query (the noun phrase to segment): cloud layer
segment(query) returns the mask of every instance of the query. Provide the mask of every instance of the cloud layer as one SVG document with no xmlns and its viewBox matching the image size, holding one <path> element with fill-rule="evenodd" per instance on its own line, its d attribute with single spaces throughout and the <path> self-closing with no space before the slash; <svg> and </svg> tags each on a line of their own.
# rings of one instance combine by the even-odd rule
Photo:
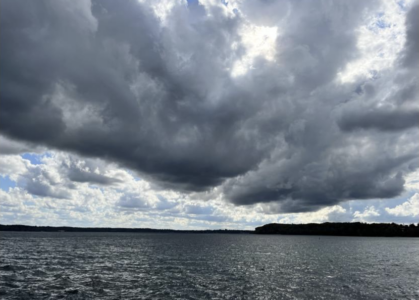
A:
<svg viewBox="0 0 419 300">
<path fill-rule="evenodd" d="M 165 190 L 223 199 L 235 205 L 267 204 L 270 212 L 310 212 L 345 201 L 396 197 L 404 191 L 405 177 L 417 169 L 419 110 L 418 99 L 418 2 L 399 7 L 399 16 L 387 8 L 388 3 L 377 1 L 335 1 L 331 2 L 289 1 L 262 3 L 233 1 L 226 4 L 208 1 L 159 4 L 146 1 L 42 1 L 30 2 L 5 0 L 0 2 L 0 81 L 0 133 L 9 138 L 3 153 L 23 152 L 10 139 L 111 162 L 134 171 L 138 175 Z M 65 174 L 69 184 L 89 183 L 101 186 L 115 186 L 127 179 L 110 176 L 99 165 L 81 166 L 74 160 L 62 164 L 59 174 Z M 401 49 L 387 48 L 383 45 L 375 49 L 378 63 L 383 56 L 386 62 L 354 69 L 366 56 L 361 40 L 369 33 L 389 30 L 396 24 L 402 28 L 404 38 L 394 34 L 394 42 Z M 34 195 L 67 199 L 74 196 L 66 189 L 44 184 L 37 173 L 26 178 L 25 189 Z M 158 199 L 151 204 L 137 192 L 126 192 L 117 202 L 120 209 L 139 208 L 144 209 L 172 204 Z M 185 205 L 185 212 L 197 215 L 211 209 Z M 382 21 L 386 13 L 393 24 Z"/>
<path fill-rule="evenodd" d="M 410 192 L 399 199 L 384 200 L 352 201 L 323 208 L 315 212 L 277 214 L 278 202 L 264 203 L 248 206 L 235 206 L 218 197 L 210 197 L 204 201 L 199 193 L 186 195 L 176 192 L 161 189 L 136 176 L 131 172 L 116 165 L 96 158 L 86 158 L 62 152 L 55 151 L 38 154 L 8 155 L 0 155 L 0 219 L 3 224 L 17 224 L 72 226 L 141 227 L 189 229 L 227 228 L 234 229 L 250 229 L 270 222 L 297 223 L 336 221 L 387 222 L 413 223 L 417 221 L 418 212 L 416 208 L 419 192 L 418 178 L 419 172 L 414 173 L 416 177 L 407 178 Z M 73 179 L 73 173 L 85 173 L 87 178 L 109 178 L 108 182 L 82 181 Z"/>
</svg>

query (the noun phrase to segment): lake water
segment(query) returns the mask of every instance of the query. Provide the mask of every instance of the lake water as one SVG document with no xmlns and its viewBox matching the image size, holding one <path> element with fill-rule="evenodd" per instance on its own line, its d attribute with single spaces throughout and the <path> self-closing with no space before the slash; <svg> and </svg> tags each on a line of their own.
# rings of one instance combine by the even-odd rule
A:
<svg viewBox="0 0 419 300">
<path fill-rule="evenodd" d="M 0 299 L 9 299 L 213 299 L 419 299 L 419 238 L 375 238 L 308 236 L 276 236 L 217 234 L 110 233 L 84 233 L 0 232 Z"/>
</svg>

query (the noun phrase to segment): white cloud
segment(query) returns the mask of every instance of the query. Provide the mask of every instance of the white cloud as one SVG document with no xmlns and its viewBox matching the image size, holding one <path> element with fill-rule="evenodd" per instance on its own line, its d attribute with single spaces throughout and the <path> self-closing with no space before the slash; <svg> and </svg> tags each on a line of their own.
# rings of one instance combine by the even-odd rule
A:
<svg viewBox="0 0 419 300">
<path fill-rule="evenodd" d="M 408 216 L 412 216 L 414 217 L 419 216 L 419 193 L 415 193 L 409 200 L 393 208 L 385 208 L 386 212 L 390 214 L 396 216 L 401 216 L 405 217 Z"/>
<path fill-rule="evenodd" d="M 184 194 L 168 190 L 163 190 L 119 166 L 102 160 L 85 158 L 72 154 L 51 151 L 49 155 L 39 154 L 40 164 L 34 164 L 18 155 L 0 155 L 0 163 L 2 175 L 7 175 L 18 185 L 6 191 L 0 189 L 0 223 L 17 223 L 39 225 L 139 227 L 190 229 L 221 228 L 240 229 L 252 229 L 261 225 L 274 222 L 289 223 L 315 223 L 341 221 L 356 221 L 369 222 L 380 219 L 386 212 L 393 216 L 419 216 L 419 194 L 416 194 L 406 202 L 393 208 L 380 209 L 374 206 L 362 206 L 360 201 L 352 201 L 343 205 L 337 205 L 326 207 L 314 212 L 282 214 L 273 212 L 275 203 L 244 206 L 235 206 L 223 200 L 218 192 Z M 84 177 L 94 181 L 72 181 L 69 176 L 74 168 L 87 173 L 118 179 L 118 181 L 107 184 L 98 184 L 95 177 Z M 355 203 L 358 208 L 354 213 L 352 207 Z"/>
<path fill-rule="evenodd" d="M 31 165 L 29 161 L 21 158 L 21 156 L 17 155 L 1 155 L 0 158 L 0 175 L 5 176 L 9 176 L 12 180 L 17 181 L 18 177 L 23 175 L 27 170 L 28 166 Z"/>
<path fill-rule="evenodd" d="M 371 79 L 380 71 L 391 68 L 397 58 L 398 54 L 403 48 L 405 41 L 405 10 L 397 3 L 401 1 L 390 1 L 386 0 L 381 2 L 381 6 L 377 13 L 369 17 L 365 25 L 361 26 L 358 30 L 358 48 L 360 52 L 360 57 L 348 64 L 344 71 L 339 74 L 339 79 L 343 82 L 353 82 L 360 77 L 367 79 Z M 411 1 L 407 1 L 406 5 L 409 6 Z"/>
<path fill-rule="evenodd" d="M 406 175 L 405 181 L 406 179 L 405 187 L 406 189 L 415 191 L 419 192 L 419 171 L 415 171 L 417 172 L 413 172 L 407 176 Z"/>
<path fill-rule="evenodd" d="M 249 69 L 253 68 L 253 63 L 256 57 L 261 57 L 272 62 L 275 60 L 276 50 L 276 39 L 278 35 L 278 28 L 275 26 L 271 27 L 263 26 L 258 26 L 251 24 L 247 24 L 243 26 L 239 32 L 241 37 L 241 44 L 239 45 L 245 47 L 245 53 L 239 60 L 234 63 L 231 74 L 234 77 L 245 75 Z M 238 42 L 232 45 L 233 50 L 237 50 L 239 46 Z"/>
<path fill-rule="evenodd" d="M 369 222 L 370 222 L 372 218 L 380 216 L 380 214 L 378 210 L 373 206 L 367 206 L 364 211 L 355 211 L 353 215 L 354 217 L 354 221 Z"/>
</svg>

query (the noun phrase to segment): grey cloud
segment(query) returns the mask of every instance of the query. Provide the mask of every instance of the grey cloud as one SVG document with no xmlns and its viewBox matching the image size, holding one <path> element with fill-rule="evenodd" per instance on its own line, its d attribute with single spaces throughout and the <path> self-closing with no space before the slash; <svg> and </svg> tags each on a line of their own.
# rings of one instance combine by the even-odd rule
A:
<svg viewBox="0 0 419 300">
<path fill-rule="evenodd" d="M 375 7 L 376 1 L 363 2 L 359 1 L 352 1 L 350 5 L 343 1 L 337 1 L 332 4 L 328 3 L 304 1 L 298 2 L 292 2 L 288 5 L 292 5 L 289 16 L 286 21 L 287 29 L 277 42 L 279 51 L 278 60 L 285 66 L 297 88 L 302 92 L 305 88 L 309 92 L 326 84 L 335 78 L 338 72 L 345 67 L 346 63 L 359 56 L 356 44 L 356 35 L 354 30 L 358 25 L 364 12 Z"/>
<path fill-rule="evenodd" d="M 397 131 L 419 126 L 419 111 L 403 111 L 397 110 L 393 111 L 385 110 L 378 110 L 374 111 L 368 111 L 355 114 L 346 114 L 343 118 L 338 121 L 339 126 L 342 130 L 347 131 L 355 130 L 360 129 L 374 129 L 386 131 Z"/>
<path fill-rule="evenodd" d="M 236 129 L 241 125 L 243 114 L 249 114 L 251 109 L 245 102 L 250 100 L 243 91 L 234 87 L 224 64 L 232 64 L 233 58 L 227 44 L 238 38 L 236 32 L 237 19 L 224 17 L 218 10 L 212 11 L 213 17 L 204 19 L 193 27 L 174 15 L 171 26 L 165 29 L 159 28 L 159 24 L 151 12 L 136 1 L 127 2 L 123 5 L 117 5 L 112 1 L 96 3 L 91 7 L 99 26 L 93 36 L 91 30 L 81 31 L 71 13 L 62 19 L 54 14 L 61 9 L 58 2 L 43 2 L 49 9 L 43 9 L 35 5 L 25 6 L 18 2 L 5 2 L 1 11 L 22 11 L 22 16 L 9 21 L 10 16 L 1 17 L 5 23 L 1 30 L 6 33 L 2 36 L 11 52 L 15 48 L 30 49 L 40 57 L 18 53 L 2 56 L 2 74 L 11 84 L 2 86 L 1 128 L 5 134 L 44 143 L 50 146 L 75 151 L 85 155 L 104 157 L 115 160 L 151 175 L 158 180 L 178 185 L 187 190 L 201 190 L 221 183 L 223 178 L 235 176 L 245 171 L 263 157 L 263 153 L 249 140 L 258 133 L 237 133 Z M 64 116 L 54 95 L 54 89 L 59 84 L 69 111 L 89 105 L 92 109 L 83 124 L 69 124 L 76 115 L 70 115 L 66 125 Z M 24 65 L 26 73 L 34 75 L 42 69 L 42 85 L 35 80 L 11 76 L 10 70 L 24 58 L 28 62 Z M 209 89 L 213 86 L 220 86 L 212 93 L 214 104 L 207 98 Z M 180 55 L 188 59 L 184 68 L 177 60 Z M 185 32 L 184 39 L 169 30 Z M 27 15 L 28 20 L 24 24 L 16 23 L 16 19 L 24 19 Z M 29 37 L 31 33 L 40 37 L 35 41 Z M 21 94 L 30 87 L 37 90 Z M 230 157 L 231 150 L 237 153 L 234 157 Z M 189 13 L 185 8 L 179 14 Z M 25 110 L 16 106 L 18 101 Z M 220 160 L 230 162 L 220 165 Z M 23 119 L 27 122 L 17 122 Z"/>
<path fill-rule="evenodd" d="M 73 181 L 80 182 L 86 182 L 99 184 L 104 185 L 109 185 L 115 183 L 120 182 L 120 180 L 113 178 L 108 177 L 100 174 L 95 174 L 97 173 L 83 171 L 79 169 L 71 169 L 68 174 L 68 178 Z"/>
<path fill-rule="evenodd" d="M 202 215 L 210 215 L 213 213 L 214 209 L 214 207 L 208 206 L 190 205 L 186 205 L 184 208 L 185 213 L 189 214 Z"/>
<path fill-rule="evenodd" d="M 407 131 L 405 136 L 394 136 L 394 129 L 401 131 L 416 125 L 413 120 L 417 112 L 407 107 L 417 93 L 417 71 L 409 69 L 410 84 L 403 80 L 403 72 L 394 71 L 397 77 L 384 76 L 364 87 L 364 93 L 354 92 L 361 83 L 336 84 L 336 76 L 352 60 L 358 57 L 356 30 L 366 14 L 377 12 L 377 1 L 336 1 L 326 4 L 303 1 L 285 1 L 264 11 L 246 3 L 241 13 L 225 14 L 222 6 L 176 5 L 168 13 L 164 27 L 148 4 L 133 1 L 72 1 L 68 2 L 48 1 L 33 2 L 0 0 L 0 73 L 1 86 L 0 132 L 9 137 L 79 154 L 113 161 L 139 172 L 142 176 L 168 189 L 202 192 L 218 186 L 226 199 L 236 204 L 252 204 L 260 202 L 279 202 L 283 211 L 309 211 L 347 199 L 390 198 L 403 191 L 403 177 L 412 170 L 405 166 L 414 162 L 418 144 L 413 140 L 405 140 L 406 134 L 413 138 L 417 132 Z M 258 56 L 247 74 L 234 78 L 230 73 L 235 64 L 247 51 L 241 43 L 240 27 L 247 22 L 246 17 L 263 25 L 281 25 L 281 35 L 277 38 L 275 63 Z M 63 167 L 71 181 L 111 184 L 115 180 L 95 171 L 94 165 L 86 171 L 70 165 Z M 387 122 L 385 113 L 375 110 L 389 82 L 395 82 L 395 90 L 387 100 L 394 122 Z M 118 202 L 124 208 L 148 208 L 141 199 L 128 195 Z M 357 153 L 352 144 L 364 140 L 370 145 Z M 416 44 L 407 42 L 403 56 L 408 57 Z M 379 132 L 351 130 L 356 128 L 377 128 Z M 406 146 L 402 152 L 395 148 L 398 142 Z M 271 11 L 265 24 L 262 16 Z M 408 26 L 408 38 L 415 30 Z M 364 108 L 370 109 L 372 115 L 365 115 Z M 395 102 L 404 106 L 394 110 Z M 410 13 L 407 23 L 413 22 Z"/>
<path fill-rule="evenodd" d="M 157 195 L 157 197 L 159 200 L 159 202 L 155 205 L 155 209 L 160 210 L 169 210 L 175 208 L 178 204 L 178 203 L 174 201 L 170 201 L 164 197 L 160 195 Z"/>
<path fill-rule="evenodd" d="M 17 185 L 24 188 L 30 194 L 42 197 L 47 197 L 61 199 L 71 199 L 71 193 L 67 188 L 66 184 L 61 182 L 60 178 L 55 177 L 55 174 L 46 168 L 42 165 L 37 165 L 27 168 L 26 171 L 17 179 Z"/>
<path fill-rule="evenodd" d="M 150 208 L 150 205 L 147 200 L 138 195 L 130 194 L 126 194 L 122 195 L 117 203 L 117 207 L 118 206 L 125 209 L 135 209 L 139 210 L 148 209 Z"/>
<path fill-rule="evenodd" d="M 33 167 L 28 169 L 26 173 L 22 174 L 21 178 L 19 178 L 18 183 L 19 186 L 23 186 L 26 190 L 30 194 L 42 197 L 47 197 L 61 199 L 71 199 L 71 195 L 69 191 L 53 177 L 48 170 L 47 170 L 41 166 L 39 167 Z"/>
<path fill-rule="evenodd" d="M 71 194 L 67 191 L 64 189 L 56 189 L 52 188 L 49 184 L 42 182 L 39 181 L 35 179 L 31 179 L 26 182 L 25 187 L 28 193 L 38 196 L 43 197 L 47 197 L 61 199 L 69 199 L 71 198 Z"/>
<path fill-rule="evenodd" d="M 418 57 L 419 49 L 419 2 L 415 1 L 413 6 L 408 13 L 406 19 L 406 25 L 407 29 L 406 36 L 406 43 L 405 48 L 403 52 L 402 58 L 402 62 L 405 67 L 417 68 L 419 61 L 419 55 Z"/>
<path fill-rule="evenodd" d="M 179 204 L 176 202 L 167 200 L 166 198 L 160 195 L 157 196 L 158 201 L 153 203 L 147 200 L 146 196 L 136 193 L 124 193 L 120 198 L 116 204 L 116 207 L 122 209 L 127 210 L 131 209 L 135 210 L 160 211 L 165 211 L 169 213 L 174 212 L 173 209 Z"/>
<path fill-rule="evenodd" d="M 418 107 L 413 105 L 417 100 L 419 95 L 418 74 L 419 30 L 419 26 L 418 22 L 419 14 L 419 5 L 416 1 L 406 16 L 406 41 L 404 47 L 398 58 L 395 70 L 390 70 L 388 74 L 383 74 L 376 82 L 364 84 L 358 88 L 358 92 L 361 96 L 359 100 L 349 104 L 343 109 L 343 113 L 337 121 L 340 128 L 345 131 L 349 131 L 361 129 L 374 129 L 384 131 L 399 131 L 419 126 L 419 112 Z M 390 84 L 394 85 L 392 89 L 385 88 Z M 384 98 L 380 93 L 380 91 L 386 91 Z M 396 74 L 392 78 L 392 73 Z"/>
<path fill-rule="evenodd" d="M 219 215 L 198 215 L 189 217 L 190 219 L 195 220 L 210 222 L 218 222 L 216 223 L 223 222 L 231 222 L 231 218 L 227 217 L 229 216 Z"/>
<path fill-rule="evenodd" d="M 17 186 L 24 189 L 29 193 L 37 196 L 64 199 L 71 199 L 75 196 L 72 191 L 80 187 L 77 183 L 86 183 L 104 185 L 111 185 L 123 182 L 118 176 L 118 172 L 114 173 L 116 177 L 105 176 L 106 172 L 112 169 L 115 165 L 109 164 L 101 160 L 90 158 L 81 158 L 74 155 L 66 155 L 55 153 L 53 158 L 45 157 L 43 163 L 37 164 L 26 163 L 24 168 L 13 175 L 17 175 Z M 5 167 L 9 168 L 6 163 Z"/>
<path fill-rule="evenodd" d="M 21 142 L 9 139 L 7 137 L 0 135 L 0 155 L 13 155 L 25 153 L 40 153 L 46 149 L 41 148 L 36 145 Z"/>
<path fill-rule="evenodd" d="M 104 175 L 108 169 L 109 165 L 104 161 L 92 158 L 88 159 L 82 159 L 79 157 L 71 155 L 66 158 L 62 160 L 59 170 L 63 177 L 65 177 L 71 181 L 76 182 L 85 183 L 89 183 L 103 185 L 110 185 L 122 182 L 122 180 L 118 178 L 115 178 Z M 71 185 L 75 183 L 69 183 Z"/>
</svg>

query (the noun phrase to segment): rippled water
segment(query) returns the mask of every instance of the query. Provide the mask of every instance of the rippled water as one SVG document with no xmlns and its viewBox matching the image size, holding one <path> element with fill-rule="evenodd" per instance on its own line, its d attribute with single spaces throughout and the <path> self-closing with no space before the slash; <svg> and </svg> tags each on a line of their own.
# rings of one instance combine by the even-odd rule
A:
<svg viewBox="0 0 419 300">
<path fill-rule="evenodd" d="M 419 299 L 419 239 L 399 238 L 375 238 L 300 236 L 275 236 L 216 234 L 113 233 L 68 233 L 0 232 L 0 299 L 54 299 L 58 298 L 75 299 L 174 299 Z"/>
</svg>

